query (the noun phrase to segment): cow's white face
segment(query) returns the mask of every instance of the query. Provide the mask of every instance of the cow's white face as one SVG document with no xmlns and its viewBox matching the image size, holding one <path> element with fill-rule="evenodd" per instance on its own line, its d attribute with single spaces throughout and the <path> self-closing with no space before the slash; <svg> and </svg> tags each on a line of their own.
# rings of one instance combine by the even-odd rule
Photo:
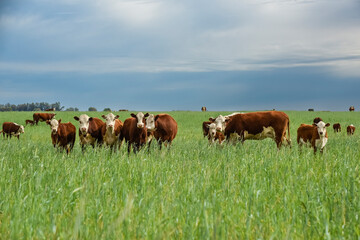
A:
<svg viewBox="0 0 360 240">
<path fill-rule="evenodd" d="M 20 127 L 18 131 L 20 133 L 24 133 L 24 126 L 22 125 L 20 125 Z"/>
<path fill-rule="evenodd" d="M 49 123 L 52 133 L 52 134 L 56 134 L 58 130 L 59 124 L 59 123 L 56 119 L 52 119 L 50 122 L 50 125 Z"/>
<path fill-rule="evenodd" d="M 216 132 L 216 124 L 214 123 L 212 123 L 207 126 L 209 129 L 209 133 L 211 137 L 211 138 L 215 138 L 217 130 Z"/>
<path fill-rule="evenodd" d="M 216 131 L 220 132 L 224 132 L 225 131 L 226 123 L 226 121 L 230 118 L 226 117 L 225 117 L 221 115 L 219 115 L 214 121 L 214 122 L 216 125 Z"/>
<path fill-rule="evenodd" d="M 151 132 L 155 130 L 155 118 L 153 114 L 150 114 L 148 118 L 146 120 L 146 126 L 147 130 Z"/>
<path fill-rule="evenodd" d="M 90 118 L 88 115 L 84 114 L 83 114 L 81 115 L 79 116 L 81 117 L 74 117 L 75 119 L 79 121 L 79 128 L 81 133 L 85 136 L 87 133 L 89 128 L 89 124 Z"/>
<path fill-rule="evenodd" d="M 142 121 L 146 120 L 144 119 L 150 115 L 147 112 L 145 115 L 141 112 L 140 112 L 138 113 L 135 115 L 136 114 L 131 114 L 131 116 L 137 119 L 137 128 L 144 128 L 145 126 L 144 122 Z"/>
<path fill-rule="evenodd" d="M 114 132 L 115 126 L 115 120 L 119 118 L 119 117 L 117 114 L 116 116 L 112 113 L 110 113 L 106 115 L 102 115 L 102 116 L 106 121 L 106 129 L 108 129 L 112 131 L 113 132 Z"/>
<path fill-rule="evenodd" d="M 320 137 L 324 137 L 326 134 L 326 127 L 330 126 L 330 124 L 328 123 L 326 124 L 322 121 L 321 121 L 316 124 L 315 125 L 317 126 L 317 130 Z"/>
</svg>

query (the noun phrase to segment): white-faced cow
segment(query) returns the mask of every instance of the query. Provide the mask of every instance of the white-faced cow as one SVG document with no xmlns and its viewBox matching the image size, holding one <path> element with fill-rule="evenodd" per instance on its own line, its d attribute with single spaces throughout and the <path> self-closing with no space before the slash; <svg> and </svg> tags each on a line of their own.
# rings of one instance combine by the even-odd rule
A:
<svg viewBox="0 0 360 240">
<path fill-rule="evenodd" d="M 106 124 L 103 126 L 102 131 L 103 140 L 105 145 L 110 146 L 111 149 L 115 151 L 119 146 L 119 137 L 121 129 L 123 125 L 122 121 L 118 119 L 120 115 L 115 115 L 112 113 L 110 113 L 106 115 L 102 115 L 102 118 L 105 119 Z"/>
<path fill-rule="evenodd" d="M 47 122 L 45 121 L 53 119 L 56 114 L 52 113 L 34 113 L 33 116 L 34 125 L 35 123 L 37 126 L 39 121 L 43 122 Z"/>
<path fill-rule="evenodd" d="M 213 121 L 216 125 L 216 131 L 223 132 L 227 140 L 231 139 L 232 135 L 237 134 L 242 143 L 246 140 L 261 140 L 267 138 L 272 138 L 276 143 L 279 149 L 285 141 L 291 146 L 289 123 L 289 119 L 288 115 L 283 112 L 275 111 L 269 111 L 265 112 L 260 112 L 242 113 L 236 114 L 229 116 L 219 116 Z M 286 138 L 286 130 L 288 133 L 288 138 Z"/>
<path fill-rule="evenodd" d="M 355 130 L 355 127 L 352 123 L 351 125 L 347 126 L 347 133 L 349 136 L 354 134 Z"/>
<path fill-rule="evenodd" d="M 147 138 L 146 121 L 146 117 L 150 116 L 149 115 L 149 113 L 144 114 L 140 112 L 135 115 L 135 114 L 131 113 L 131 117 L 126 119 L 121 130 L 119 139 L 121 144 L 124 138 L 126 143 L 127 141 L 128 147 L 128 154 L 130 154 L 131 146 L 132 144 L 133 146 L 133 150 L 135 154 L 145 143 L 146 145 Z"/>
<path fill-rule="evenodd" d="M 9 137 L 11 138 L 13 136 L 17 137 L 19 139 L 20 134 L 23 133 L 24 133 L 24 126 L 13 122 L 4 122 L 2 126 L 2 131 L 1 130 L 0 133 L 2 132 L 3 133 L 3 138 L 5 138 L 5 133 L 7 138 Z"/>
<path fill-rule="evenodd" d="M 207 109 L 204 105 L 201 109 L 202 113 L 203 112 L 207 111 Z"/>
<path fill-rule="evenodd" d="M 174 119 L 174 118 L 167 114 L 159 114 L 155 116 L 152 114 L 150 114 L 146 121 L 146 127 L 148 132 L 149 144 L 149 148 L 153 137 L 156 139 L 159 145 L 160 149 L 161 149 L 163 141 L 166 147 L 169 143 L 169 147 L 176 136 L 178 127 L 177 123 Z"/>
<path fill-rule="evenodd" d="M 34 125 L 34 121 L 32 120 L 26 119 L 28 120 L 25 120 L 26 125 L 30 124 L 28 125 L 33 126 Z"/>
<path fill-rule="evenodd" d="M 224 133 L 216 131 L 216 125 L 215 123 L 211 123 L 207 125 L 208 133 L 208 135 L 207 136 L 210 144 L 215 143 L 216 140 L 218 140 L 219 144 L 223 144 L 222 143 L 225 139 Z"/>
<path fill-rule="evenodd" d="M 314 154 L 316 153 L 317 149 L 320 149 L 321 154 L 328 140 L 328 136 L 327 132 L 326 127 L 330 126 L 330 123 L 326 123 L 326 124 L 322 121 L 319 122 L 312 125 L 302 124 L 300 126 L 297 130 L 297 143 L 298 143 L 300 147 L 309 143 L 314 150 Z"/>
<path fill-rule="evenodd" d="M 46 122 L 49 126 L 50 124 L 51 132 L 51 137 L 53 146 L 65 150 L 68 155 L 71 150 L 72 150 L 75 142 L 76 134 L 76 130 L 75 126 L 71 123 L 70 122 L 66 123 L 61 123 L 61 119 L 59 120 L 53 119 L 51 120 L 47 120 Z"/>
<path fill-rule="evenodd" d="M 340 132 L 341 132 L 341 127 L 340 123 L 335 123 L 334 125 L 333 123 L 333 128 L 335 133 Z"/>
<path fill-rule="evenodd" d="M 81 117 L 74 116 L 75 120 L 79 121 L 79 132 L 80 144 L 83 151 L 85 150 L 85 146 L 89 144 L 90 145 L 94 148 L 96 144 L 99 146 L 101 146 L 103 142 L 102 129 L 105 124 L 103 121 L 98 118 L 94 117 L 90 117 L 85 114 L 83 114 L 79 116 Z"/>
<path fill-rule="evenodd" d="M 354 106 L 350 106 L 349 109 L 350 112 L 356 111 L 355 110 Z"/>
</svg>

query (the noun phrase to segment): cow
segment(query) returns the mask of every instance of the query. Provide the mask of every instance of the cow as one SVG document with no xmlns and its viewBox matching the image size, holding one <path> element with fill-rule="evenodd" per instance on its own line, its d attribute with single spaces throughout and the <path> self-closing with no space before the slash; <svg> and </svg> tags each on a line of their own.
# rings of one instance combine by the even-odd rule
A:
<svg viewBox="0 0 360 240">
<path fill-rule="evenodd" d="M 121 129 L 123 125 L 122 121 L 118 119 L 120 115 L 115 115 L 112 113 L 110 113 L 106 115 L 102 115 L 102 118 L 105 119 L 106 123 L 102 128 L 102 132 L 103 140 L 105 145 L 110 146 L 111 150 L 117 151 L 116 150 L 119 145 L 119 137 Z"/>
<path fill-rule="evenodd" d="M 285 139 L 290 147 L 291 146 L 290 131 L 290 123 L 288 115 L 283 112 L 275 111 L 266 111 L 264 112 L 257 112 L 232 114 L 225 117 L 221 115 L 214 119 L 213 119 L 216 126 L 216 130 L 219 132 L 223 132 L 225 136 L 227 141 L 231 139 L 232 135 L 237 134 L 242 143 L 247 139 L 260 140 L 264 139 L 268 137 L 274 139 L 279 150 Z M 288 131 L 288 138 L 286 138 L 286 131 Z"/>
<path fill-rule="evenodd" d="M 25 120 L 26 125 L 30 124 L 32 127 L 34 125 L 34 121 L 32 120 L 27 120 L 29 119 Z"/>
<path fill-rule="evenodd" d="M 202 124 L 203 136 L 206 137 L 207 137 L 209 133 L 209 129 L 208 125 L 214 122 L 212 121 L 204 121 Z"/>
<path fill-rule="evenodd" d="M 225 139 L 224 133 L 216 131 L 216 125 L 215 123 L 211 123 L 207 125 L 208 133 L 208 135 L 207 136 L 210 144 L 215 143 L 216 140 L 220 141 L 219 142 L 219 144 L 223 144 L 222 143 Z"/>
<path fill-rule="evenodd" d="M 300 147 L 309 143 L 314 150 L 314 154 L 316 153 L 317 149 L 320 149 L 321 154 L 328 140 L 328 136 L 326 128 L 330 126 L 330 123 L 326 123 L 326 124 L 322 121 L 319 122 L 312 125 L 305 124 L 301 124 L 299 128 L 297 130 L 297 143 L 298 143 Z"/>
<path fill-rule="evenodd" d="M 85 146 L 88 144 L 92 146 L 94 149 L 95 145 L 101 146 L 103 144 L 103 140 L 102 129 L 105 124 L 103 121 L 98 118 L 94 117 L 90 117 L 85 114 L 83 114 L 79 116 L 81 117 L 74 116 L 74 119 L 79 122 L 79 132 L 80 144 L 83 152 L 85 150 Z"/>
<path fill-rule="evenodd" d="M 341 132 L 341 127 L 340 123 L 337 123 L 333 124 L 334 133 Z"/>
<path fill-rule="evenodd" d="M 119 141 L 120 139 L 120 145 L 124 138 L 126 143 L 127 141 L 128 147 L 128 154 L 130 154 L 131 146 L 132 144 L 133 146 L 133 150 L 135 154 L 147 141 L 147 138 L 146 119 L 149 115 L 149 113 L 144 114 L 140 112 L 135 115 L 134 113 L 131 113 L 131 117 L 126 119 L 120 132 Z"/>
<path fill-rule="evenodd" d="M 349 136 L 354 134 L 355 130 L 355 126 L 352 124 L 348 126 L 347 127 L 347 135 L 349 135 Z"/>
<path fill-rule="evenodd" d="M 313 113 L 314 109 L 313 108 L 309 108 L 308 111 L 312 111 Z"/>
<path fill-rule="evenodd" d="M 54 148 L 58 147 L 63 150 L 65 150 L 68 155 L 72 149 L 73 149 L 75 141 L 76 135 L 76 130 L 75 126 L 71 123 L 70 122 L 66 123 L 61 123 L 61 119 L 57 120 L 55 119 L 51 119 L 53 120 L 47 120 L 46 122 L 49 126 L 50 124 L 51 132 L 51 137 Z"/>
<path fill-rule="evenodd" d="M 354 106 L 350 106 L 349 109 L 350 112 L 355 111 L 355 110 Z"/>
<path fill-rule="evenodd" d="M 56 114 L 52 113 L 35 113 L 34 112 L 33 117 L 34 124 L 38 125 L 38 122 L 41 121 L 41 122 L 53 119 L 54 118 Z"/>
<path fill-rule="evenodd" d="M 55 108 L 48 108 L 50 109 L 46 109 L 45 111 L 55 111 Z"/>
<path fill-rule="evenodd" d="M 150 114 L 147 119 L 146 122 L 146 126 L 148 134 L 148 138 L 149 148 L 153 137 L 157 140 L 160 149 L 161 149 L 163 141 L 166 147 L 168 143 L 170 147 L 173 140 L 176 136 L 178 128 L 177 121 L 176 123 L 175 119 L 168 114 L 159 114 L 155 116 L 152 114 Z"/>
<path fill-rule="evenodd" d="M 10 139 L 13 136 L 17 137 L 19 139 L 20 134 L 23 133 L 24 133 L 24 126 L 13 122 L 4 122 L 2 126 L 2 131 L 1 130 L 0 133 L 2 132 L 3 135 L 3 138 L 5 138 L 5 133 L 7 138 L 10 136 Z"/>
<path fill-rule="evenodd" d="M 204 105 L 201 109 L 202 113 L 203 112 L 207 111 L 207 109 Z"/>
</svg>

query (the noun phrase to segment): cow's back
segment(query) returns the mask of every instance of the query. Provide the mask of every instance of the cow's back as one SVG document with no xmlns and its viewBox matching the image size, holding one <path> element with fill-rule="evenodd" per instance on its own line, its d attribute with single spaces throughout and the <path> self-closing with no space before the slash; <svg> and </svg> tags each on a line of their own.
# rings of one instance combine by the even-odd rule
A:
<svg viewBox="0 0 360 240">
<path fill-rule="evenodd" d="M 9 133 L 16 132 L 18 130 L 20 126 L 15 124 L 12 122 L 4 122 L 2 126 L 2 129 L 4 133 L 11 134 Z"/>
<path fill-rule="evenodd" d="M 317 133 L 316 129 L 317 128 L 311 125 L 305 124 L 301 124 L 299 128 L 297 130 L 297 142 L 300 143 L 300 139 L 305 142 L 311 142 L 312 138 L 317 137 L 316 133 Z"/>
<path fill-rule="evenodd" d="M 125 139 L 125 141 L 130 141 L 132 140 L 131 136 L 134 135 L 134 130 L 136 127 L 136 119 L 131 117 L 132 118 L 127 118 L 124 122 L 122 127 L 120 131 L 120 135 L 121 139 Z"/>
<path fill-rule="evenodd" d="M 159 114 L 158 116 L 157 114 L 156 124 L 155 122 L 156 129 L 154 134 L 156 139 L 160 139 L 163 141 L 171 141 L 176 137 L 177 131 L 178 128 L 177 123 L 170 115 L 166 114 Z"/>
</svg>

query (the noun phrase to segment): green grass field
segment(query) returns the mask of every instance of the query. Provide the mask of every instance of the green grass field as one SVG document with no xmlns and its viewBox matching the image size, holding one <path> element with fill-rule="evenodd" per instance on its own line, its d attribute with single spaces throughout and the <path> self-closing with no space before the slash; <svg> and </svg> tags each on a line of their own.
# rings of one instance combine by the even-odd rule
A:
<svg viewBox="0 0 360 240">
<path fill-rule="evenodd" d="M 360 138 L 359 129 L 350 137 L 346 135 L 346 125 L 360 126 L 360 112 L 304 112 L 288 111 L 293 147 L 277 150 L 275 142 L 270 139 L 259 141 L 245 141 L 244 145 L 221 145 L 209 146 L 207 139 L 203 138 L 201 124 L 210 117 L 231 112 L 169 112 L 178 122 L 178 134 L 171 149 L 159 151 L 154 143 L 150 152 L 142 151 L 135 156 L 132 152 L 129 157 L 124 144 L 119 152 L 112 155 L 108 149 L 87 147 L 85 154 L 81 152 L 78 135 L 73 152 L 68 156 L 64 153 L 56 151 L 51 144 L 50 127 L 43 123 L 33 127 L 27 126 L 19 141 L 15 138 L 9 140 L 0 138 L 0 239 L 186 239 L 360 239 Z M 333 133 L 332 126 L 328 128 L 329 140 L 323 155 L 314 155 L 312 149 L 304 149 L 300 155 L 296 140 L 296 131 L 300 123 L 312 123 L 313 118 L 318 116 L 331 123 L 340 122 L 343 129 L 339 134 Z M 32 112 L 1 112 L 0 124 L 10 120 L 24 125 L 26 119 L 32 119 Z M 65 122 L 70 121 L 78 128 L 78 124 L 72 117 L 81 113 L 67 112 L 58 112 L 56 118 Z M 120 118 L 123 122 L 131 112 L 120 112 Z M 99 117 L 104 113 L 92 111 L 89 116 Z"/>
</svg>

